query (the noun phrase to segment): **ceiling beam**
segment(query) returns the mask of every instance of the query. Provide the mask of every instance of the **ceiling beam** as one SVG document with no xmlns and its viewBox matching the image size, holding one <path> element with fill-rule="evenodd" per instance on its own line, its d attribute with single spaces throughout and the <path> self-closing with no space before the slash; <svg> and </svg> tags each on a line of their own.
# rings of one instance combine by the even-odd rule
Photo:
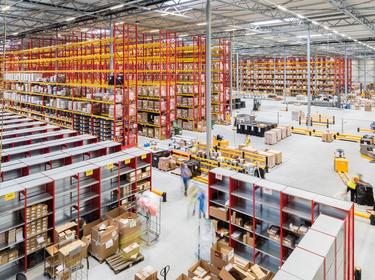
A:
<svg viewBox="0 0 375 280">
<path fill-rule="evenodd" d="M 369 31 L 373 34 L 375 35 L 375 25 L 370 22 L 366 17 L 361 15 L 359 11 L 354 8 L 350 7 L 345 1 L 346 0 L 328 0 L 329 4 L 330 3 L 334 6 L 340 11 L 346 15 L 354 19 L 367 29 Z"/>
</svg>

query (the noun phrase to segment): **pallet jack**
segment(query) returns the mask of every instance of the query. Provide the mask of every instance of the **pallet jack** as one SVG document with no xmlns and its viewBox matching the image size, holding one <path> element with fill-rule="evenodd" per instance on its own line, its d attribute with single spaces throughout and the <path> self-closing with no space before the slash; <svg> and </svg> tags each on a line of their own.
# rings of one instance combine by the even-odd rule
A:
<svg viewBox="0 0 375 280">
<path fill-rule="evenodd" d="M 343 149 L 337 149 L 334 154 L 334 168 L 335 172 L 337 172 L 344 183 L 346 186 L 349 180 L 350 180 L 348 174 L 348 161 L 345 156 L 345 153 Z"/>
</svg>

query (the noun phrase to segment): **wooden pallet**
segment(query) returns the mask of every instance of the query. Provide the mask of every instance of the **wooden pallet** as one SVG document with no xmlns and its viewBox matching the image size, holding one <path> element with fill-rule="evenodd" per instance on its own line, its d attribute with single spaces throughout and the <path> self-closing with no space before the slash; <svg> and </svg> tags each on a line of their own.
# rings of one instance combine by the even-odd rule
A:
<svg viewBox="0 0 375 280">
<path fill-rule="evenodd" d="M 106 262 L 109 266 L 114 272 L 116 274 L 117 274 L 122 271 L 131 267 L 134 265 L 139 263 L 143 261 L 144 259 L 144 257 L 141 253 L 135 260 L 129 261 L 125 261 L 121 255 L 122 254 L 116 254 L 112 256 L 107 258 L 106 261 Z"/>
</svg>

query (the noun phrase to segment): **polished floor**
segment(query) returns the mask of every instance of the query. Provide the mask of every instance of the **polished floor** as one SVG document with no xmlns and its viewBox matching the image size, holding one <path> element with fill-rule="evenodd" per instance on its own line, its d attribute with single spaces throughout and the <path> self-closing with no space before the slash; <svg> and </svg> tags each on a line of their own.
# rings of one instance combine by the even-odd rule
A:
<svg viewBox="0 0 375 280">
<path fill-rule="evenodd" d="M 213 236 L 204 220 L 199 223 L 198 217 L 191 215 L 191 201 L 183 196 L 180 178 L 174 175 L 154 170 L 153 175 L 153 187 L 168 193 L 168 202 L 162 205 L 162 227 L 160 239 L 149 247 L 143 247 L 145 261 L 128 270 L 116 275 L 109 268 L 106 264 L 99 264 L 90 257 L 90 268 L 88 274 L 89 280 L 118 279 L 132 280 L 136 271 L 147 265 L 151 265 L 159 271 L 167 265 L 171 266 L 167 279 L 175 279 L 180 273 L 185 272 L 197 258 L 198 248 L 202 257 L 207 257 L 209 245 Z M 339 177 L 333 170 L 333 153 L 338 148 L 344 149 L 349 162 L 349 174 L 362 174 L 365 180 L 375 185 L 375 164 L 371 164 L 359 155 L 359 144 L 350 142 L 336 141 L 332 143 L 323 143 L 319 138 L 297 135 L 293 135 L 271 147 L 283 152 L 284 163 L 267 173 L 267 179 L 276 182 L 331 196 L 336 196 L 345 191 L 345 187 Z M 370 225 L 368 221 L 360 218 L 356 218 L 355 227 L 355 264 L 362 268 L 362 279 L 368 280 L 374 279 L 375 269 L 371 262 L 375 259 L 375 227 Z M 369 112 L 320 108 L 313 108 L 313 112 L 325 114 L 335 115 L 337 120 L 344 119 L 330 129 L 341 132 L 343 122 L 345 133 L 354 133 L 357 127 L 368 128 L 370 121 L 375 119 L 375 112 Z M 291 122 L 291 110 L 304 110 L 304 106 L 295 106 L 289 105 L 289 112 L 279 111 L 286 106 L 279 102 L 269 101 L 263 101 L 261 109 L 257 114 L 259 120 L 275 121 L 279 118 L 280 123 L 298 125 L 298 122 Z M 231 127 L 215 126 L 214 134 L 221 134 L 235 146 L 244 142 L 245 136 L 235 134 Z M 41 276 L 42 265 L 28 273 L 29 279 L 45 279 Z M 260 149 L 267 148 L 263 138 L 252 137 L 252 145 Z M 184 132 L 185 135 L 196 137 L 204 142 L 205 134 L 201 133 Z M 149 139 L 142 138 L 140 142 L 143 143 Z M 240 112 L 248 112 L 251 110 L 245 109 Z M 251 105 L 251 101 L 247 100 L 248 105 Z M 317 127 L 315 128 L 323 130 L 325 128 Z M 278 118 L 276 112 L 280 112 Z"/>
</svg>

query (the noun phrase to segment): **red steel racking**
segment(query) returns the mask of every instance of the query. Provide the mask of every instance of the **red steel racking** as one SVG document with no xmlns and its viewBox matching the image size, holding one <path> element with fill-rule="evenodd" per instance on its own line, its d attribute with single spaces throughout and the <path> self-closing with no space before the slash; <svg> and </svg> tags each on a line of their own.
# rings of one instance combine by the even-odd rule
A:
<svg viewBox="0 0 375 280">
<path fill-rule="evenodd" d="M 344 221 L 344 231 L 345 279 L 353 280 L 354 274 L 354 207 L 353 203 L 346 202 L 294 188 L 288 187 L 251 176 L 220 168 L 216 168 L 209 171 L 208 183 L 209 187 L 208 192 L 209 216 L 216 221 L 216 231 L 218 238 L 224 236 L 229 243 L 235 250 L 236 254 L 262 266 L 272 271 L 276 271 L 280 268 L 302 238 L 304 233 L 293 229 L 290 224 L 305 225 L 307 230 L 321 213 Z M 273 227 L 280 233 L 273 239 L 268 230 Z M 295 239 L 295 244 L 286 243 L 286 237 Z M 221 208 L 223 212 L 218 216 L 215 206 Z M 249 235 L 247 242 L 242 239 L 243 235 Z M 237 223 L 240 218 L 241 223 Z"/>
<path fill-rule="evenodd" d="M 240 62 L 240 71 L 242 71 L 242 78 L 243 80 L 241 90 L 246 91 L 281 94 L 284 92 L 284 59 L 279 57 L 275 58 L 263 57 L 265 58 L 255 58 L 245 59 Z M 342 91 L 345 83 L 344 57 L 337 57 L 318 56 L 311 59 L 311 68 L 310 72 L 311 76 L 311 92 L 314 94 L 324 93 L 331 94 L 335 94 L 337 89 Z M 286 60 L 286 90 L 289 95 L 307 94 L 307 62 L 305 57 L 288 57 Z M 352 64 L 351 59 L 348 59 L 348 89 L 351 90 L 352 84 L 351 66 Z"/>
</svg>

